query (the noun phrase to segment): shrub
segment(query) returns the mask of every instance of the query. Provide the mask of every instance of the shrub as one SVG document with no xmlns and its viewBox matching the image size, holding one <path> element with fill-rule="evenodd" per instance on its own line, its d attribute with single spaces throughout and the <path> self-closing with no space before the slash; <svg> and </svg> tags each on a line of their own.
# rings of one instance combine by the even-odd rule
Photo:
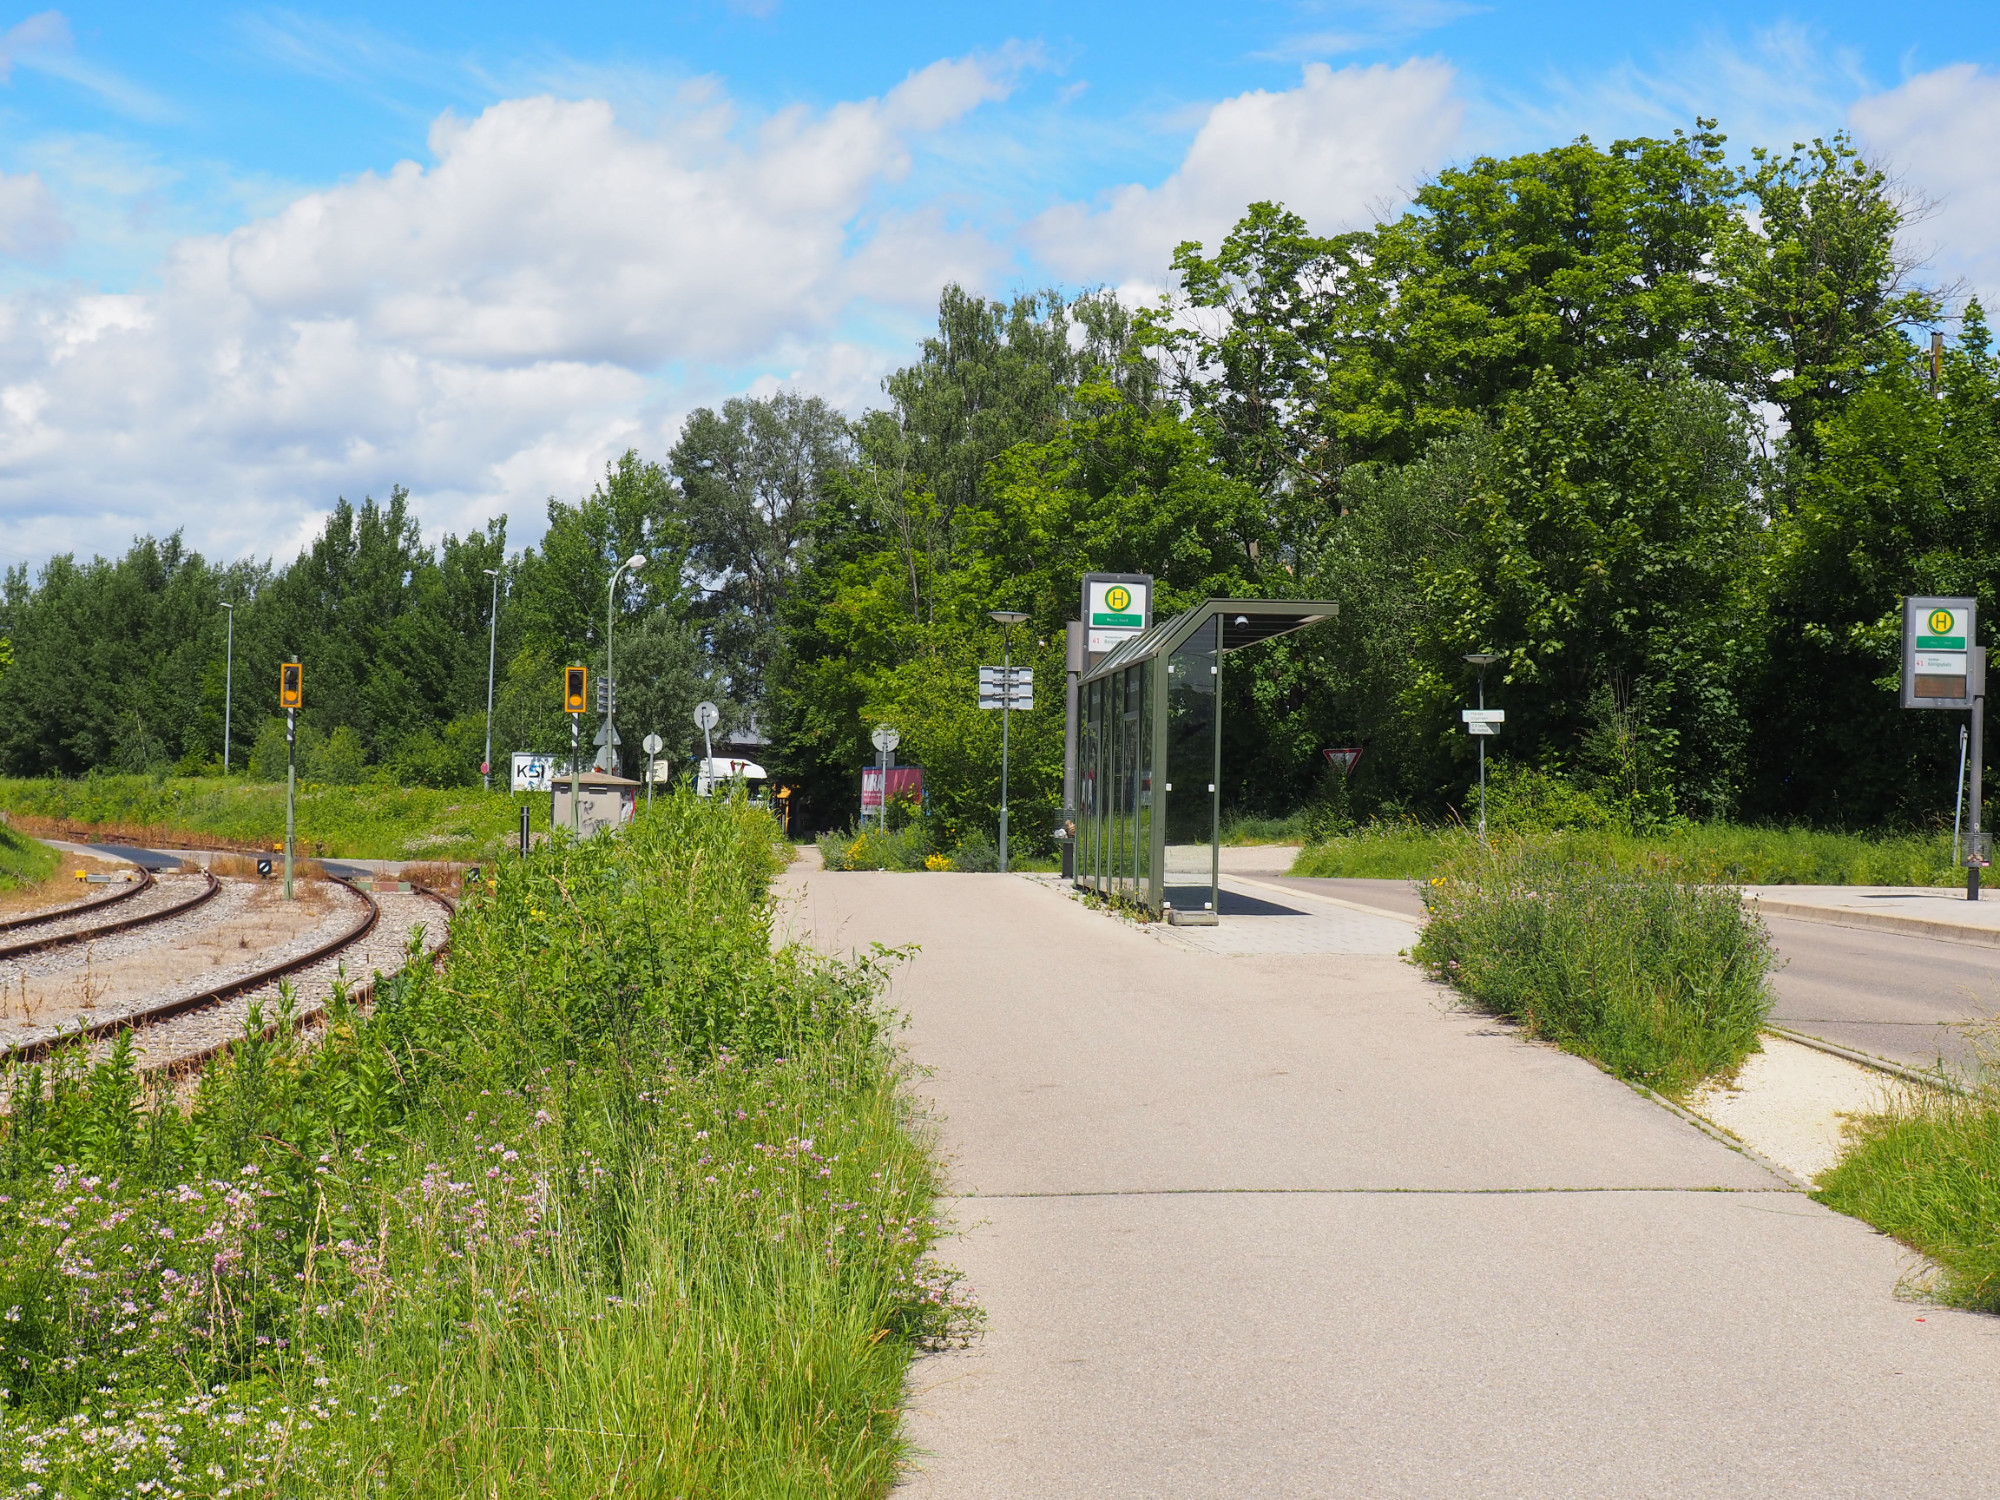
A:
<svg viewBox="0 0 2000 1500">
<path fill-rule="evenodd" d="M 821 835 L 818 841 L 824 868 L 837 871 L 871 870 L 916 871 L 927 868 L 926 861 L 934 851 L 927 828 L 920 821 L 899 829 L 884 830 L 875 824 Z"/>
<path fill-rule="evenodd" d="M 999 851 L 996 839 L 983 829 L 973 828 L 962 837 L 952 853 L 950 868 L 963 872 L 990 873 L 999 871 Z"/>
<path fill-rule="evenodd" d="M 1598 1061 L 1617 1076 L 1678 1095 L 1711 1076 L 1729 1074 L 1758 1046 L 1758 1033 L 1771 1005 L 1767 979 L 1773 960 L 1767 935 L 1731 887 L 1693 883 L 1658 859 L 1622 864 L 1582 859 L 1572 842 L 1558 838 L 1467 849 L 1424 888 L 1430 915 L 1412 957 L 1477 1005 L 1523 1024 L 1531 1033 Z"/>
</svg>

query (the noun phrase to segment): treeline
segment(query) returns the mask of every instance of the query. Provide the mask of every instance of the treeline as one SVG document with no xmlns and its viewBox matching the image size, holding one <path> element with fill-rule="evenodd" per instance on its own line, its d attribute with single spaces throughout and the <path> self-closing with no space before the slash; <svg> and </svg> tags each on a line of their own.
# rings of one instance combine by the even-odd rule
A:
<svg viewBox="0 0 2000 1500">
<path fill-rule="evenodd" d="M 974 669 L 999 657 L 996 607 L 1030 612 L 1014 651 L 1037 667 L 1038 709 L 1015 723 L 1014 829 L 1031 839 L 1054 822 L 1060 782 L 1061 638 L 1085 570 L 1152 572 L 1162 614 L 1214 593 L 1339 598 L 1340 622 L 1239 657 L 1225 676 L 1230 801 L 1273 813 L 1322 798 L 1347 815 L 1445 815 L 1463 800 L 1472 754 L 1456 718 L 1472 682 L 1466 652 L 1499 652 L 1488 691 L 1509 713 L 1496 753 L 1563 774 L 1634 821 L 1723 816 L 1865 826 L 1923 823 L 1948 803 L 1956 717 L 1896 709 L 1897 599 L 1906 592 L 1970 593 L 1994 605 L 2000 376 L 1981 309 L 1917 283 L 1898 246 L 1908 216 L 1888 183 L 1841 139 L 1732 166 L 1710 121 L 1672 139 L 1572 145 L 1440 173 L 1393 222 L 1325 237 L 1276 204 L 1255 204 L 1219 247 L 1181 246 L 1171 296 L 1137 312 L 1106 293 L 990 301 L 948 287 L 934 335 L 858 422 L 792 393 L 695 412 L 661 465 L 629 455 L 575 505 L 552 501 L 541 546 L 507 555 L 504 528 L 424 547 L 402 501 L 337 507 L 322 537 L 291 566 L 214 569 L 170 542 L 141 541 L 126 558 L 9 574 L 1 623 L 16 661 L 0 684 L 0 766 L 17 773 L 208 766 L 221 748 L 221 598 L 238 600 L 238 661 L 258 705 L 283 654 L 311 662 L 308 720 L 327 760 L 432 782 L 472 774 L 482 728 L 489 567 L 504 575 L 495 751 L 561 744 L 550 685 L 561 660 L 599 657 L 610 570 L 635 550 L 649 558 L 617 600 L 622 732 L 689 744 L 688 704 L 704 692 L 772 736 L 771 760 L 821 825 L 850 818 L 873 723 L 896 722 L 905 758 L 924 764 L 944 839 L 994 822 L 1000 726 L 974 706 Z M 1321 749 L 1363 746 L 1353 778 L 1329 782 Z M 259 710 L 236 720 L 239 755 L 268 730 Z M 1957 324 L 1933 373 L 1926 335 Z"/>
</svg>

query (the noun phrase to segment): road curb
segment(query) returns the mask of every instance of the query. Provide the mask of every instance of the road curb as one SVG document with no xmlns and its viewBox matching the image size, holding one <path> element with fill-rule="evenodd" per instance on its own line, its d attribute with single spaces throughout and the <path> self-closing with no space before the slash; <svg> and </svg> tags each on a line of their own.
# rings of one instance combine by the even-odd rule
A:
<svg viewBox="0 0 2000 1500">
<path fill-rule="evenodd" d="M 1831 925 L 1892 932 L 1978 946 L 2000 946 L 2000 928 L 1987 929 L 1931 919 L 1840 908 L 1830 908 L 1751 895 L 1744 898 L 1759 914 Z"/>
<path fill-rule="evenodd" d="M 1975 1097 L 1976 1091 L 1944 1074 L 1918 1069 L 1787 1028 L 1767 1022 L 1762 1030 L 1783 1039 L 1831 1055 L 1917 1086 L 1939 1089 L 1964 1097 Z"/>
</svg>

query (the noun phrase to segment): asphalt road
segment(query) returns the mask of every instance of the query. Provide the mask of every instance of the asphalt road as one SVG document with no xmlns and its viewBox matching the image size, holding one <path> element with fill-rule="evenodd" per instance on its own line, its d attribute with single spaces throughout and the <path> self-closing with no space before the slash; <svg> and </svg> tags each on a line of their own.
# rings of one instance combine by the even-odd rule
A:
<svg viewBox="0 0 2000 1500">
<path fill-rule="evenodd" d="M 1943 1059 L 1952 1067 L 1971 1072 L 1977 1065 L 1976 1046 L 1966 1029 L 2000 1015 L 2000 947 L 1959 943 L 1780 917 L 1765 918 L 1781 963 L 1772 980 L 1777 997 L 1771 1019 L 1788 1029 L 1924 1069 Z M 1415 918 L 1421 914 L 1421 903 L 1407 880 L 1318 879 L 1257 874 L 1256 881 L 1308 890 Z"/>
</svg>

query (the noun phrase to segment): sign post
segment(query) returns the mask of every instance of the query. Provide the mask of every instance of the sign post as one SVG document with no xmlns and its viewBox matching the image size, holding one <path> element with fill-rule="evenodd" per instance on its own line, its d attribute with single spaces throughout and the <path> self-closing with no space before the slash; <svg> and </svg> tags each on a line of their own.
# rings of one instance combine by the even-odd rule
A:
<svg viewBox="0 0 2000 1500">
<path fill-rule="evenodd" d="M 1970 750 L 1969 825 L 1964 855 L 1967 900 L 1980 900 L 1981 872 L 1990 862 L 1990 838 L 1982 831 L 1983 738 L 1987 649 L 1976 645 L 1976 598 L 1913 596 L 1904 599 L 1902 707 L 1920 709 L 1970 710 Z"/>
<path fill-rule="evenodd" d="M 286 829 L 284 852 L 283 896 L 286 901 L 294 900 L 293 872 L 295 833 L 296 773 L 296 715 L 302 704 L 302 665 L 295 659 L 281 666 L 281 706 L 287 714 L 288 771 L 287 776 Z"/>
<path fill-rule="evenodd" d="M 878 765 L 880 773 L 880 792 L 878 800 L 878 820 L 881 828 L 886 831 L 888 799 L 888 772 L 892 763 L 893 754 L 900 742 L 900 732 L 887 724 L 877 725 L 871 736 L 871 741 L 878 752 Z"/>
<path fill-rule="evenodd" d="M 1477 738 L 1479 774 L 1479 809 L 1478 834 L 1481 844 L 1487 840 L 1485 739 L 1498 733 L 1498 725 L 1505 721 L 1504 710 L 1486 708 L 1484 704 L 1484 675 L 1488 667 L 1502 659 L 1496 653 L 1474 653 L 1462 658 L 1478 670 L 1478 708 L 1461 711 L 1469 733 Z"/>
<path fill-rule="evenodd" d="M 719 721 L 719 709 L 712 701 L 702 700 L 694 709 L 694 719 L 704 736 L 704 761 L 702 774 L 696 778 L 697 793 L 701 795 L 711 795 L 713 780 L 713 761 L 711 731 Z"/>
<path fill-rule="evenodd" d="M 663 747 L 665 741 L 656 733 L 648 733 L 642 741 L 642 746 L 647 756 L 647 807 L 650 812 L 653 799 L 654 769 L 654 758 Z"/>
</svg>

